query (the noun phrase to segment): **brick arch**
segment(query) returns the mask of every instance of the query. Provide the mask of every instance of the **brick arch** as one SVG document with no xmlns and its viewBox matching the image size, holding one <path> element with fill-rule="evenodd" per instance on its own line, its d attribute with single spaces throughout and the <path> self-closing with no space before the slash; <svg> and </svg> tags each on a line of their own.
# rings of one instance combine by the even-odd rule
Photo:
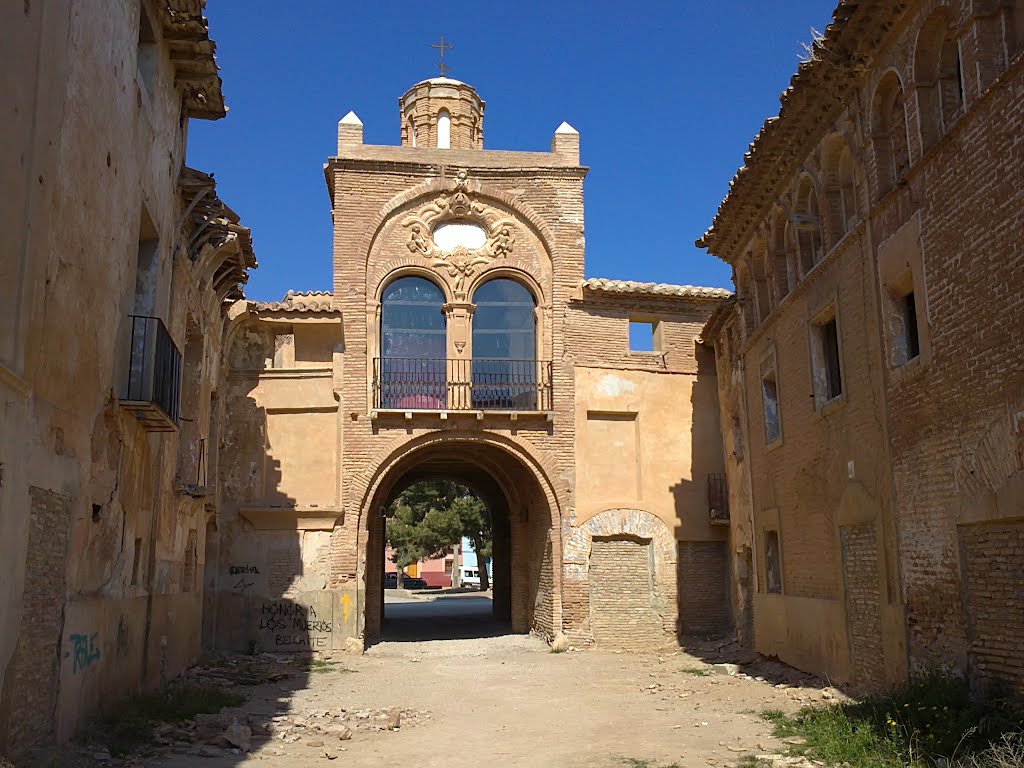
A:
<svg viewBox="0 0 1024 768">
<path fill-rule="evenodd" d="M 357 252 L 368 258 L 375 242 L 386 223 L 394 213 L 417 199 L 451 191 L 451 179 L 435 178 L 413 187 L 395 196 L 385 204 L 371 221 L 361 237 Z M 532 207 L 506 192 L 492 187 L 475 179 L 470 179 L 467 183 L 467 190 L 475 195 L 499 203 L 514 213 L 519 220 L 526 223 L 541 243 L 550 262 L 553 258 L 555 238 L 548 225 Z"/>
<path fill-rule="evenodd" d="M 483 267 L 473 279 L 467 288 L 467 294 L 472 302 L 476 290 L 482 285 L 494 279 L 507 278 L 521 282 L 533 295 L 538 307 L 545 307 L 549 300 L 540 281 L 536 279 L 530 270 L 530 265 L 524 260 L 520 258 L 512 258 L 490 264 Z"/>
<path fill-rule="evenodd" d="M 563 556 L 563 596 L 566 630 L 570 636 L 581 642 L 593 642 L 590 621 L 590 564 L 594 538 L 623 536 L 650 541 L 654 557 L 653 569 L 654 593 L 666 639 L 673 637 L 677 627 L 678 609 L 676 570 L 677 559 L 675 538 L 667 525 L 659 518 L 648 512 L 633 508 L 615 508 L 598 513 L 571 531 L 564 541 Z"/>
<path fill-rule="evenodd" d="M 358 510 L 354 533 L 357 557 L 354 576 L 364 585 L 368 599 L 360 613 L 365 632 L 374 637 L 379 630 L 380 617 L 374 595 L 380 594 L 377 547 L 382 547 L 382 524 L 373 512 L 390 500 L 395 481 L 416 468 L 417 453 L 428 461 L 437 459 L 437 447 L 472 452 L 465 462 L 488 474 L 504 495 L 512 530 L 508 544 L 510 565 L 518 560 L 521 569 L 512 574 L 505 597 L 510 610 L 514 631 L 533 631 L 549 637 L 561 630 L 563 619 L 561 562 L 561 504 L 552 480 L 557 468 L 552 457 L 516 438 L 488 432 L 455 429 L 430 432 L 413 437 L 398 438 L 364 465 L 368 468 L 354 479 L 350 506 Z M 533 478 L 535 489 L 527 488 L 524 475 Z M 514 517 L 513 508 L 525 505 L 518 518 Z M 535 509 L 540 515 L 528 514 Z"/>
<path fill-rule="evenodd" d="M 403 461 L 422 448 L 440 444 L 463 445 L 469 443 L 481 444 L 496 447 L 509 455 L 530 471 L 543 491 L 551 512 L 552 529 L 556 532 L 560 531 L 561 503 L 553 481 L 557 474 L 557 465 L 554 458 L 548 452 L 528 444 L 520 438 L 493 433 L 463 430 L 432 431 L 412 438 L 406 435 L 396 438 L 386 447 L 365 463 L 366 469 L 352 478 L 352 499 L 357 499 L 359 512 L 358 527 L 363 530 L 366 509 L 373 499 L 386 477 Z"/>
<path fill-rule="evenodd" d="M 384 290 L 389 284 L 403 277 L 419 277 L 427 280 L 436 286 L 441 290 L 446 303 L 453 300 L 451 286 L 436 271 L 424 266 L 422 258 L 411 255 L 400 259 L 394 260 L 382 265 L 375 271 L 368 285 L 374 286 L 373 300 L 379 304 Z"/>
</svg>

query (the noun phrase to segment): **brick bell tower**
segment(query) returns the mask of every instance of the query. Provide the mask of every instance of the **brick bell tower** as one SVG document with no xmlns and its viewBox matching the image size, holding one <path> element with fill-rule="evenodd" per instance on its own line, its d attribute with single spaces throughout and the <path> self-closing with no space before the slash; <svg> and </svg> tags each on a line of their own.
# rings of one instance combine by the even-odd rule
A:
<svg viewBox="0 0 1024 768">
<path fill-rule="evenodd" d="M 483 122 L 485 103 L 471 85 L 443 76 L 425 80 L 415 84 L 399 99 L 400 116 L 402 121 L 401 142 L 403 146 L 446 149 L 483 149 Z"/>
</svg>

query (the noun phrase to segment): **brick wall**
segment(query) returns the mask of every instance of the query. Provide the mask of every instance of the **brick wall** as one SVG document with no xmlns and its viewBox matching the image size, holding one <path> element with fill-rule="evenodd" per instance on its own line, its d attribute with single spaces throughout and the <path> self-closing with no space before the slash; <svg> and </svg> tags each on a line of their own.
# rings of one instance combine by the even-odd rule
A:
<svg viewBox="0 0 1024 768">
<path fill-rule="evenodd" d="M 593 539 L 589 575 L 590 625 L 596 644 L 622 648 L 642 648 L 655 646 L 664 642 L 660 615 L 653 606 L 654 599 L 651 542 L 630 537 L 599 537 Z"/>
<path fill-rule="evenodd" d="M 875 523 L 841 527 L 840 536 L 843 564 L 844 592 L 847 622 L 851 644 L 852 666 L 856 679 L 880 687 L 885 681 L 884 659 L 880 607 L 877 531 Z"/>
<path fill-rule="evenodd" d="M 729 580 L 728 543 L 723 541 L 679 541 L 677 562 L 679 633 L 685 635 L 712 635 L 724 633 L 729 629 L 731 621 L 729 598 Z"/>
<path fill-rule="evenodd" d="M 1019 691 L 1024 684 L 1024 656 L 1021 645 L 1024 637 L 1024 523 L 1017 522 L 963 526 L 959 529 L 966 597 L 969 645 L 973 673 L 984 687 L 990 686 L 997 692 Z"/>
<path fill-rule="evenodd" d="M 735 266 L 739 292 L 733 344 L 720 337 L 715 348 L 729 349 L 731 370 L 743 372 L 743 406 L 728 409 L 747 416 L 750 504 L 755 532 L 777 519 L 782 552 L 784 594 L 844 604 L 855 678 L 875 683 L 884 677 L 872 661 L 884 654 L 886 683 L 898 681 L 891 670 L 922 669 L 950 662 L 964 669 L 975 646 L 970 623 L 987 610 L 987 596 L 964 586 L 960 559 L 977 546 L 974 526 L 997 525 L 1020 516 L 1022 470 L 1020 425 L 1024 407 L 1024 337 L 1018 331 L 1024 313 L 1022 221 L 1024 161 L 1018 138 L 1024 131 L 1024 59 L 1013 33 L 1013 9 L 996 5 L 981 14 L 968 2 L 919 2 L 852 15 L 829 33 L 846 37 L 836 50 L 863 46 L 871 64 L 842 75 L 825 59 L 806 68 L 769 133 L 786 136 L 797 162 L 782 160 L 786 152 L 754 151 L 744 179 L 730 192 L 733 212 L 745 205 L 759 223 L 726 213 L 716 221 L 712 249 Z M 910 88 L 930 51 L 926 33 L 938 23 L 958 38 L 964 104 L 941 117 L 929 104 L 926 85 Z M 815 409 L 807 330 L 824 304 L 836 305 L 843 376 L 842 403 Z M 811 170 L 827 247 L 815 267 L 794 272 L 792 229 L 804 226 L 793 213 L 800 210 L 793 195 Z M 885 136 L 880 134 L 879 94 L 902 82 L 909 161 L 896 180 L 887 179 Z M 834 144 L 849 142 L 854 160 L 855 223 L 835 238 L 835 184 L 826 161 Z M 760 387 L 761 364 L 771 358 L 778 371 L 782 440 L 765 446 Z M 894 303 L 913 290 L 921 353 L 905 363 L 896 352 L 906 347 Z M 778 275 L 765 274 L 759 255 L 768 249 L 768 265 L 789 264 L 792 289 L 758 313 Z M 1015 669 L 987 660 L 986 674 L 1016 676 Z M 859 633 L 880 615 L 881 643 Z M 770 200 L 752 193 L 768 179 L 779 192 Z M 867 525 L 874 525 L 878 559 L 871 565 Z M 785 650 L 799 630 L 791 617 L 780 646 Z M 1024 637 L 1006 639 L 1006 652 L 1024 653 Z M 844 644 L 838 636 L 823 652 L 841 655 Z M 729 464 L 732 477 L 743 476 L 738 460 Z M 888 27 L 885 36 L 876 37 L 876 24 Z M 1019 563 L 1019 555 L 1007 551 L 1007 562 Z"/>
<path fill-rule="evenodd" d="M 65 582 L 62 564 L 66 561 L 70 520 L 69 500 L 55 493 L 34 487 L 30 489 L 31 504 L 23 606 L 17 647 L 4 684 L 10 692 L 11 710 L 7 715 L 7 727 L 5 751 L 15 756 L 28 745 L 53 736 L 55 710 L 57 701 L 60 640 L 62 631 Z"/>
</svg>

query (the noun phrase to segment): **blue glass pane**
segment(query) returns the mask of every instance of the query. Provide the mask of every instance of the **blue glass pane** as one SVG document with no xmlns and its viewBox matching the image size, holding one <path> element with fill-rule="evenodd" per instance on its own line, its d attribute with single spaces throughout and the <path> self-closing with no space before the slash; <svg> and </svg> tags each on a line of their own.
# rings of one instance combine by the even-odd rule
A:
<svg viewBox="0 0 1024 768">
<path fill-rule="evenodd" d="M 487 358 L 530 360 L 535 359 L 535 326 L 534 313 L 535 303 L 532 294 L 518 282 L 508 279 L 494 279 L 477 288 L 474 298 L 476 309 L 473 319 L 473 339 L 474 359 Z"/>
<path fill-rule="evenodd" d="M 534 314 L 535 302 L 531 293 L 515 280 L 496 279 L 483 284 L 474 294 L 473 340 L 472 399 L 474 407 L 500 409 L 535 409 L 537 401 L 537 382 L 535 324 Z"/>
<path fill-rule="evenodd" d="M 405 277 L 397 280 L 387 286 L 382 297 L 382 314 L 381 325 L 382 357 L 417 358 L 444 358 L 446 353 L 445 320 L 442 311 L 443 295 L 440 289 L 430 281 L 417 277 Z"/>
</svg>

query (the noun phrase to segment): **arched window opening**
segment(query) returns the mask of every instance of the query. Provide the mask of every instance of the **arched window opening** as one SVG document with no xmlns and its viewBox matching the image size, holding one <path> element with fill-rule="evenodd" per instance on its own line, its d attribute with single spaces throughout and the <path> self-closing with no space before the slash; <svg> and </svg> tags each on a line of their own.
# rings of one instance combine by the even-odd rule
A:
<svg viewBox="0 0 1024 768">
<path fill-rule="evenodd" d="M 743 339 L 749 338 L 753 333 L 756 327 L 754 299 L 751 290 L 749 271 L 745 266 L 738 266 L 735 271 L 734 278 L 737 290 L 737 297 L 744 330 Z"/>
<path fill-rule="evenodd" d="M 873 141 L 876 162 L 878 194 L 882 196 L 889 192 L 905 174 L 909 167 L 909 152 L 907 136 L 907 128 L 903 89 L 898 78 L 894 72 L 888 72 L 876 88 L 872 115 Z"/>
<path fill-rule="evenodd" d="M 844 234 L 852 230 L 858 219 L 857 206 L 854 183 L 854 171 L 852 154 L 848 147 L 844 147 L 840 155 L 837 174 L 840 196 L 841 218 Z"/>
<path fill-rule="evenodd" d="M 771 301 L 767 257 L 767 244 L 762 241 L 757 244 L 752 251 L 748 253 L 748 258 L 752 259 L 758 324 L 763 323 L 771 313 L 774 308 Z"/>
<path fill-rule="evenodd" d="M 818 210 L 817 193 L 808 176 L 803 176 L 800 181 L 796 198 L 795 211 L 792 220 L 797 236 L 797 247 L 801 277 L 807 274 L 823 258 L 821 227 Z"/>
<path fill-rule="evenodd" d="M 437 148 L 451 148 L 451 124 L 449 112 L 443 109 L 439 111 L 437 119 Z"/>
<path fill-rule="evenodd" d="M 411 117 L 408 122 L 408 131 L 410 143 L 412 147 L 417 147 L 417 139 L 415 123 Z"/>
<path fill-rule="evenodd" d="M 376 374 L 378 408 L 443 409 L 446 402 L 446 324 L 442 309 L 444 298 L 439 287 L 425 278 L 410 276 L 397 279 L 385 288 L 382 297 L 380 339 L 381 353 Z"/>
<path fill-rule="evenodd" d="M 961 113 L 963 102 L 963 74 L 958 39 L 951 30 L 946 36 L 942 44 L 939 73 L 939 94 L 944 134 Z"/>
<path fill-rule="evenodd" d="M 775 305 L 781 304 L 792 288 L 789 272 L 789 261 L 787 232 L 788 224 L 784 210 L 779 206 L 773 213 L 770 234 L 771 247 L 770 258 L 772 277 L 772 284 L 775 295 Z"/>
<path fill-rule="evenodd" d="M 473 316 L 472 345 L 473 352 L 472 373 L 472 402 L 474 408 L 537 410 L 538 404 L 548 409 L 551 405 L 539 402 L 536 339 L 535 298 L 523 285 L 512 279 L 496 278 L 481 285 L 474 294 L 475 311 Z"/>
<path fill-rule="evenodd" d="M 1016 0 L 1011 13 L 1011 17 L 1007 22 L 1008 34 L 1012 36 L 1008 49 L 1011 55 L 1024 51 L 1024 0 Z"/>
<path fill-rule="evenodd" d="M 914 74 L 916 81 L 922 149 L 927 150 L 937 142 L 960 113 L 963 101 L 963 86 L 959 42 L 953 29 L 950 11 L 944 7 L 932 14 L 922 27 L 917 40 L 914 56 Z"/>
<path fill-rule="evenodd" d="M 824 197 L 827 209 L 824 216 L 827 229 L 825 235 L 830 248 L 835 246 L 846 232 L 845 221 L 842 210 L 842 197 L 838 178 L 839 172 L 839 159 L 845 145 L 843 138 L 837 134 L 828 138 L 824 144 L 822 156 L 822 180 L 824 187 Z"/>
</svg>

